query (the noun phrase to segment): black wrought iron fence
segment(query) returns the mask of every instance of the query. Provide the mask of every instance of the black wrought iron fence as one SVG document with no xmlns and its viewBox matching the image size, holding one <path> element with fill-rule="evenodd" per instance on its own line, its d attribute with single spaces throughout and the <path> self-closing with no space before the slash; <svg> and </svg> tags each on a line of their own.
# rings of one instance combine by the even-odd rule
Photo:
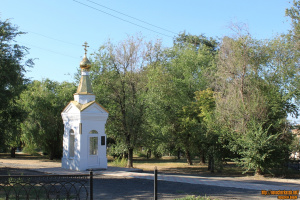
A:
<svg viewBox="0 0 300 200">
<path fill-rule="evenodd" d="M 0 199 L 7 199 L 5 200 L 15 199 L 19 200 L 20 199 L 62 199 L 93 199 L 93 174 L 91 171 L 89 175 L 51 175 L 19 176 L 0 176 Z"/>
</svg>

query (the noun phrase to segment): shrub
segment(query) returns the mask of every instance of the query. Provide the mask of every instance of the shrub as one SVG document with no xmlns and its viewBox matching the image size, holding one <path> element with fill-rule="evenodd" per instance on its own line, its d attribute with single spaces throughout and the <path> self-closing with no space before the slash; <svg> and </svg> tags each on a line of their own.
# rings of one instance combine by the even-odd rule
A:
<svg viewBox="0 0 300 200">
<path fill-rule="evenodd" d="M 115 160 L 111 162 L 111 165 L 117 167 L 126 167 L 127 163 L 127 159 L 123 157 L 122 159 L 118 158 L 114 159 Z"/>
<path fill-rule="evenodd" d="M 40 155 L 36 149 L 37 148 L 35 148 L 31 146 L 25 146 L 22 151 L 23 152 L 31 155 L 36 156 Z"/>
</svg>

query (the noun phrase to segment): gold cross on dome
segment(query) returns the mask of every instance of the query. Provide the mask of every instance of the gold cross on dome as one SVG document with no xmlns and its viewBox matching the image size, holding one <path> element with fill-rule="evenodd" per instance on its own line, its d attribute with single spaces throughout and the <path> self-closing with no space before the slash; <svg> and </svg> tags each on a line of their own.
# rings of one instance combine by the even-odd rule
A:
<svg viewBox="0 0 300 200">
<path fill-rule="evenodd" d="M 85 42 L 84 45 L 81 45 L 85 47 L 84 49 L 85 51 L 85 57 L 87 53 L 87 47 L 89 47 L 87 44 L 89 43 Z"/>
</svg>

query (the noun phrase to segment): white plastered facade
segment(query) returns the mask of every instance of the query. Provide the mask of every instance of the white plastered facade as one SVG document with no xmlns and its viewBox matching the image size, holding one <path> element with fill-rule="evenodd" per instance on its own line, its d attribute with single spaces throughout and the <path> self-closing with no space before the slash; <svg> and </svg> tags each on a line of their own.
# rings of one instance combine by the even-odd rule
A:
<svg viewBox="0 0 300 200">
<path fill-rule="evenodd" d="M 91 104 L 87 107 L 82 110 L 78 108 L 78 104 L 75 102 L 70 102 L 63 111 L 62 115 L 64 126 L 63 145 L 63 149 L 62 168 L 80 171 L 97 168 L 106 169 L 107 167 L 106 147 L 106 143 L 105 124 L 108 117 L 108 112 L 95 102 Z M 97 138 L 96 141 L 94 138 L 94 143 L 97 142 L 97 149 L 91 152 L 91 148 L 95 148 L 95 144 L 91 144 L 92 137 Z"/>
<path fill-rule="evenodd" d="M 95 101 L 95 95 L 93 94 L 91 84 L 89 78 L 89 72 L 90 63 L 85 56 L 80 65 L 82 72 L 81 80 L 76 93 L 74 95 L 74 101 L 71 101 L 64 109 L 61 113 L 64 125 L 63 146 L 62 168 L 81 171 L 92 169 L 107 169 L 106 142 L 105 126 L 108 116 L 108 111 Z"/>
</svg>

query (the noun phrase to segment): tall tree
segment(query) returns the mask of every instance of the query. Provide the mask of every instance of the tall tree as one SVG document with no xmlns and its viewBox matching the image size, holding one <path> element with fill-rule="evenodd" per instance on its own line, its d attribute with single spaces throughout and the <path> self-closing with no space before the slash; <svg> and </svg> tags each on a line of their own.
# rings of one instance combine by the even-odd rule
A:
<svg viewBox="0 0 300 200">
<path fill-rule="evenodd" d="M 191 154 L 194 150 L 195 145 L 192 144 L 197 134 L 197 128 L 199 124 L 196 119 L 194 120 L 187 120 L 192 116 L 190 104 L 195 101 L 194 96 L 195 91 L 206 89 L 207 83 L 206 74 L 213 65 L 214 55 L 215 52 L 211 52 L 211 47 L 201 43 L 202 37 L 198 40 L 199 44 L 195 45 L 185 41 L 192 36 L 179 35 L 173 47 L 165 50 L 164 52 L 165 56 L 157 63 L 148 69 L 148 86 L 149 90 L 147 94 L 147 98 L 149 102 L 149 119 L 152 126 L 159 135 L 163 135 L 170 144 L 168 146 L 184 151 L 186 155 L 188 164 L 192 164 Z"/>
<path fill-rule="evenodd" d="M 6 149 L 6 147 L 11 147 L 12 156 L 14 156 L 15 149 L 19 144 L 18 139 L 19 141 L 20 132 L 18 129 L 18 125 L 22 119 L 23 115 L 21 110 L 17 107 L 15 102 L 18 97 L 24 88 L 24 85 L 27 81 L 24 75 L 26 66 L 27 67 L 33 66 L 32 59 L 24 61 L 25 56 L 28 52 L 28 49 L 15 43 L 15 38 L 25 33 L 18 31 L 18 28 L 10 23 L 8 20 L 3 21 L 0 19 L 0 125 L 0 144 L 1 142 L 0 148 L 2 151 Z"/>
<path fill-rule="evenodd" d="M 145 97 L 147 80 L 146 78 L 145 69 L 150 62 L 153 62 L 154 55 L 161 48 L 159 43 L 153 45 L 150 43 L 145 43 L 139 35 L 138 37 L 130 37 L 117 45 L 115 45 L 110 42 L 103 45 L 92 60 L 92 69 L 91 76 L 93 83 L 93 88 L 96 94 L 98 94 L 99 102 L 111 113 L 107 123 L 107 127 L 106 131 L 111 138 L 112 136 L 116 140 L 125 145 L 128 153 L 128 160 L 127 167 L 133 167 L 133 149 L 142 144 L 147 132 L 145 121 L 145 107 L 146 109 Z"/>
<path fill-rule="evenodd" d="M 46 79 L 41 82 L 39 81 L 34 81 L 28 85 L 27 89 L 22 93 L 19 103 L 27 113 L 27 117 L 22 124 L 22 139 L 26 147 L 35 147 L 41 149 L 43 152 L 48 154 L 50 159 L 61 158 L 62 154 L 62 136 L 64 132 L 64 129 L 61 117 L 61 112 L 70 100 L 70 96 L 75 93 L 76 89 L 74 84 L 65 82 L 61 83 L 56 82 Z"/>
<path fill-rule="evenodd" d="M 300 16 L 300 1 L 298 0 L 293 0 L 293 4 L 291 8 L 286 9 L 286 16 L 290 17 L 292 25 L 292 29 L 290 31 L 290 35 L 289 33 L 290 38 L 294 43 L 293 47 L 299 51 L 300 47 L 300 41 L 299 43 L 300 37 L 300 22 L 299 24 Z"/>
<path fill-rule="evenodd" d="M 216 108 L 218 119 L 226 133 L 225 137 L 229 140 L 229 145 L 232 151 L 240 154 L 242 158 L 240 163 L 248 170 L 251 168 L 255 170 L 257 174 L 260 174 L 269 167 L 284 161 L 287 157 L 287 147 L 290 142 L 289 135 L 286 129 L 286 118 L 288 113 L 296 112 L 295 107 L 292 103 L 289 91 L 284 89 L 284 84 L 280 81 L 286 73 L 273 73 L 280 72 L 282 65 L 278 65 L 275 58 L 279 58 L 278 51 L 273 51 L 271 46 L 263 41 L 254 40 L 249 34 L 242 34 L 243 30 L 238 28 L 236 32 L 240 34 L 234 38 L 224 37 L 221 44 L 218 57 L 217 78 L 214 86 L 218 94 L 216 96 Z M 255 146 L 244 146 L 240 144 L 251 144 L 255 143 L 255 139 L 254 134 L 270 142 Z M 265 148 L 265 145 L 272 147 L 272 149 Z M 254 155 L 258 157 L 250 157 Z M 257 160 L 259 156 L 261 160 Z M 256 153 L 261 151 L 261 154 Z"/>
<path fill-rule="evenodd" d="M 300 105 L 300 94 L 299 90 L 300 84 L 300 67 L 299 69 L 300 61 L 300 40 L 299 42 L 300 36 L 300 0 L 293 0 L 293 4 L 290 8 L 286 9 L 286 16 L 290 17 L 291 21 L 291 29 L 289 33 L 281 36 L 276 39 L 272 44 L 276 48 L 273 48 L 276 53 L 278 57 L 276 64 L 281 66 L 279 73 L 286 75 L 281 77 L 285 84 L 285 88 L 292 94 L 295 101 Z"/>
</svg>

